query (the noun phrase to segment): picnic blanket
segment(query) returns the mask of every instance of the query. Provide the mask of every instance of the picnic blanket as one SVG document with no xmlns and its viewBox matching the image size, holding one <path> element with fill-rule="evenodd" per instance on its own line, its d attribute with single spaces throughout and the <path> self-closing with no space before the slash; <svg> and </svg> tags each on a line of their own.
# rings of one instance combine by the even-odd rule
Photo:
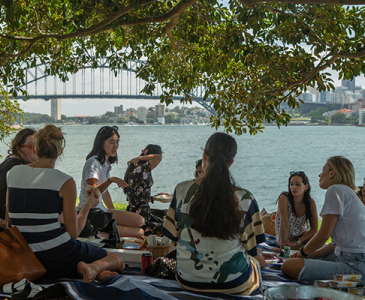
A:
<svg viewBox="0 0 365 300">
<path fill-rule="evenodd" d="M 249 300 L 263 300 L 262 294 L 247 296 L 213 293 L 203 293 L 190 291 L 183 288 L 174 280 L 162 279 L 140 274 L 141 268 L 126 268 L 122 275 L 105 278 L 99 282 L 87 283 L 77 280 L 64 280 L 54 283 L 40 283 L 36 285 L 25 280 L 17 284 L 12 286 L 13 292 L 8 288 L 0 294 L 0 297 L 6 297 L 12 299 L 47 299 L 67 296 L 72 299 L 78 300 L 91 299 L 89 300 L 112 299 L 157 300 L 175 300 L 179 299 L 194 300 L 216 299 Z M 280 264 L 267 265 L 262 271 L 262 284 L 268 288 L 283 285 L 304 285 L 305 283 L 287 278 L 280 270 Z M 274 236 L 266 235 L 266 242 L 258 246 L 264 250 L 268 248 L 276 247 Z"/>
<path fill-rule="evenodd" d="M 61 297 L 66 295 L 72 299 L 88 299 L 92 300 L 109 299 L 130 299 L 141 300 L 147 299 L 155 300 L 184 299 L 188 300 L 193 299 L 220 299 L 261 300 L 264 298 L 260 295 L 243 296 L 213 293 L 199 293 L 187 290 L 183 288 L 174 280 L 169 280 L 152 277 L 145 275 L 124 274 L 112 277 L 107 277 L 98 282 L 90 283 L 86 283 L 79 280 L 70 280 L 47 284 L 37 284 L 25 283 L 26 288 L 23 291 L 11 293 L 1 293 L 0 297 L 7 297 L 11 299 L 26 299 L 29 294 L 29 299 L 45 299 Z M 273 267 L 267 266 L 262 271 L 262 282 L 265 286 L 270 287 L 287 284 L 294 285 L 303 284 L 303 283 L 286 278 L 281 272 Z"/>
</svg>

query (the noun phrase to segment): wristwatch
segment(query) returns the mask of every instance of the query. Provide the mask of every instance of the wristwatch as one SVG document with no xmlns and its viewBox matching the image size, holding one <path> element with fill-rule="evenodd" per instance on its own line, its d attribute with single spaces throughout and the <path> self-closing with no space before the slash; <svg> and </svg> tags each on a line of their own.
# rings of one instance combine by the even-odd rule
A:
<svg viewBox="0 0 365 300">
<path fill-rule="evenodd" d="M 301 245 L 301 242 L 299 238 L 297 241 L 297 245 Z"/>
<path fill-rule="evenodd" d="M 303 250 L 304 247 L 301 247 L 299 250 L 301 254 L 304 258 L 308 256 L 304 251 L 304 248 Z"/>
</svg>

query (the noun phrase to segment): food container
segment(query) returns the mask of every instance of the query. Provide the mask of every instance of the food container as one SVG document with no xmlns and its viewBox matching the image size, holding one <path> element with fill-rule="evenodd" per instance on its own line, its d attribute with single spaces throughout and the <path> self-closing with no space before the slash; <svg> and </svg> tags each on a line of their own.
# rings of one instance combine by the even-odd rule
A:
<svg viewBox="0 0 365 300">
<path fill-rule="evenodd" d="M 315 280 L 314 282 L 314 286 L 323 287 L 329 287 L 329 280 Z"/>
<path fill-rule="evenodd" d="M 349 293 L 362 296 L 363 294 L 364 296 L 364 288 L 362 287 L 358 287 L 354 288 L 349 288 L 347 289 L 348 293 Z"/>
<path fill-rule="evenodd" d="M 299 299 L 308 299 L 313 300 L 313 299 L 321 297 L 333 300 L 363 300 L 363 298 L 357 295 L 333 289 L 319 287 L 299 285 L 284 285 L 280 286 L 274 287 L 266 289 L 263 285 L 262 290 L 263 296 L 265 300 L 276 300 Z"/>
<path fill-rule="evenodd" d="M 357 286 L 357 282 L 353 281 L 336 280 L 330 280 L 329 282 L 329 286 L 332 287 L 337 288 L 341 288 L 356 287 Z"/>
<path fill-rule="evenodd" d="M 337 280 L 344 280 L 357 281 L 361 280 L 362 275 L 360 274 L 340 274 L 338 275 L 334 275 L 334 279 Z"/>
</svg>

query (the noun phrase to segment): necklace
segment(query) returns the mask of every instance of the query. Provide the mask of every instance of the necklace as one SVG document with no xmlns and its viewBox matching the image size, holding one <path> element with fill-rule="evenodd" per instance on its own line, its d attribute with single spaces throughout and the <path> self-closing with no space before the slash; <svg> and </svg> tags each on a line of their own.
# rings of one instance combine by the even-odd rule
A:
<svg viewBox="0 0 365 300">
<path fill-rule="evenodd" d="M 303 204 L 303 201 L 299 202 L 298 204 L 294 203 L 296 205 L 294 206 L 299 206 L 302 202 Z"/>
</svg>

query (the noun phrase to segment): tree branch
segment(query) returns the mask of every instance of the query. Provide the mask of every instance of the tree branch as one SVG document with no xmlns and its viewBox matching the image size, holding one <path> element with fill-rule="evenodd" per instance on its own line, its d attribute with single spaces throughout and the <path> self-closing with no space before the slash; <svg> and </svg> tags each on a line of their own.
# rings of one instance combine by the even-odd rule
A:
<svg viewBox="0 0 365 300">
<path fill-rule="evenodd" d="M 270 2 L 279 3 L 303 4 L 324 4 L 343 5 L 363 5 L 365 4 L 365 0 L 270 0 Z M 246 6 L 250 8 L 252 8 L 256 5 L 260 3 L 267 2 L 267 0 L 238 0 Z"/>
<path fill-rule="evenodd" d="M 9 60 L 10 58 L 22 56 L 23 55 L 27 53 L 27 52 L 31 50 L 31 49 L 34 45 L 36 41 L 31 41 L 26 49 L 23 50 L 23 51 L 16 54 L 9 55 L 9 56 L 3 59 L 1 60 L 3 60 L 1 64 L 0 63 L 0 68 L 4 66 L 8 59 Z"/>
<path fill-rule="evenodd" d="M 274 13 L 278 13 L 279 14 L 288 16 L 293 17 L 293 16 L 298 17 L 302 17 L 311 18 L 312 20 L 313 16 L 311 15 L 306 14 L 288 13 L 283 11 L 269 6 L 263 5 L 261 7 L 270 11 Z M 272 2 L 276 2 L 274 1 L 269 1 Z M 243 2 L 242 0 L 239 1 Z"/>
</svg>

